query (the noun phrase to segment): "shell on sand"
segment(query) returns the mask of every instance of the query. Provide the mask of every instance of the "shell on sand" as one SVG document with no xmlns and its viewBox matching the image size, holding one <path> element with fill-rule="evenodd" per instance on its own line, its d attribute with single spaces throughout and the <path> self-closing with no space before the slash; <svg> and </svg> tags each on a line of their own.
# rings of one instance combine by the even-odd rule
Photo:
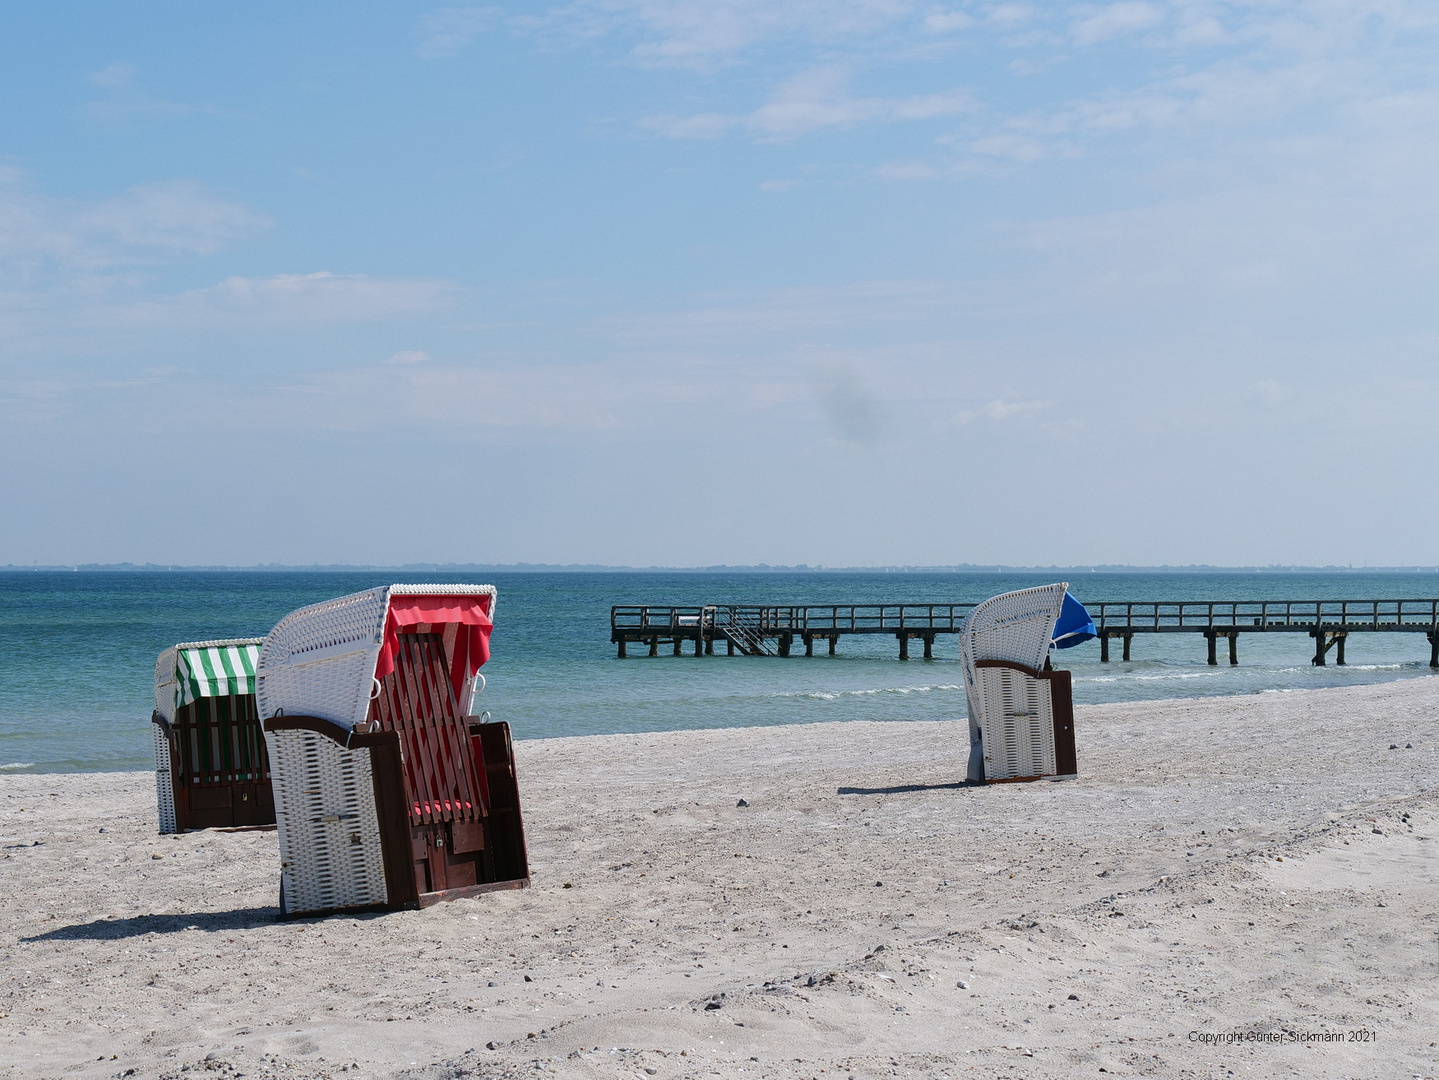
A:
<svg viewBox="0 0 1439 1080">
<path fill-rule="evenodd" d="M 1421 678 L 1375 686 L 1080 708 L 1079 780 L 964 788 L 965 727 L 946 723 L 855 723 L 561 739 L 516 744 L 535 887 L 412 912 L 279 923 L 275 916 L 278 864 L 273 832 L 155 834 L 152 778 L 146 773 L 0 776 L 0 1077 L 367 1076 L 782 1077 L 1176 1075 L 1434 1076 L 1439 967 L 1439 680 Z"/>
</svg>

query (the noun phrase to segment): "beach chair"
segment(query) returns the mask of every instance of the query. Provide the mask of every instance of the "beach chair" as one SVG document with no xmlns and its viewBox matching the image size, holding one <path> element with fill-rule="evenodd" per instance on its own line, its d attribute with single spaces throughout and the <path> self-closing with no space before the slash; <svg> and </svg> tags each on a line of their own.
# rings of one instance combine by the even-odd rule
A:
<svg viewBox="0 0 1439 1080">
<path fill-rule="evenodd" d="M 998 595 L 975 606 L 960 630 L 960 650 L 968 705 L 971 747 L 967 775 L 971 782 L 1009 782 L 1073 776 L 1077 773 L 1070 672 L 1046 669 L 1049 648 L 1065 599 L 1067 584 L 1060 583 Z"/>
<path fill-rule="evenodd" d="M 493 586 L 393 584 L 303 608 L 284 617 L 264 640 L 257 671 L 257 702 L 271 761 L 281 862 L 281 913 L 289 916 L 348 910 L 391 910 L 528 885 L 529 873 L 509 725 L 472 714 L 474 699 L 485 683 L 479 669 L 488 659 L 495 600 Z"/>
<path fill-rule="evenodd" d="M 267 756 L 255 704 L 255 670 L 261 639 L 233 639 L 176 644 L 160 653 L 155 670 L 155 707 L 152 717 L 159 827 L 162 834 L 212 827 L 236 827 L 274 824 L 275 818 Z"/>
</svg>

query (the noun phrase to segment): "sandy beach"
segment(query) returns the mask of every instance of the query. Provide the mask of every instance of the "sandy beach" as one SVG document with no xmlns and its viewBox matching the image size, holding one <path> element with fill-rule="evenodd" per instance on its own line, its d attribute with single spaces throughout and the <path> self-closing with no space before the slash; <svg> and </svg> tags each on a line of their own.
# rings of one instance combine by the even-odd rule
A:
<svg viewBox="0 0 1439 1080">
<path fill-rule="evenodd" d="M 534 888 L 384 916 L 278 922 L 276 835 L 262 831 L 156 836 L 152 775 L 136 773 L 0 777 L 0 1077 L 535 1077 L 1068 1077 L 1075 1076 L 1434 1077 L 1439 1067 L 1439 679 L 1420 678 L 1386 685 L 1081 708 L 1076 719 L 1082 777 L 1066 782 L 962 788 L 965 734 L 959 723 L 853 723 L 533 741 L 517 744 Z"/>
</svg>

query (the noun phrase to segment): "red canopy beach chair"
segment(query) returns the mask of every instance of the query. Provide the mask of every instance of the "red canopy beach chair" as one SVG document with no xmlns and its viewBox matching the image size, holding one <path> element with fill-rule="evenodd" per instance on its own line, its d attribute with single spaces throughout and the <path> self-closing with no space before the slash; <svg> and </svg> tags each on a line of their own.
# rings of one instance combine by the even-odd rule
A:
<svg viewBox="0 0 1439 1080">
<path fill-rule="evenodd" d="M 159 827 L 160 833 L 181 833 L 190 829 L 268 825 L 276 822 L 267 756 L 255 705 L 255 670 L 261 639 L 231 639 L 176 644 L 158 656 L 155 674 L 155 708 L 152 715 Z"/>
<path fill-rule="evenodd" d="M 314 605 L 286 615 L 263 641 L 257 673 L 257 702 L 271 761 L 282 869 L 281 914 L 414 907 L 529 883 L 528 864 L 509 727 L 472 714 L 473 699 L 485 682 L 478 669 L 488 660 L 495 599 L 493 586 L 391 585 Z"/>
</svg>

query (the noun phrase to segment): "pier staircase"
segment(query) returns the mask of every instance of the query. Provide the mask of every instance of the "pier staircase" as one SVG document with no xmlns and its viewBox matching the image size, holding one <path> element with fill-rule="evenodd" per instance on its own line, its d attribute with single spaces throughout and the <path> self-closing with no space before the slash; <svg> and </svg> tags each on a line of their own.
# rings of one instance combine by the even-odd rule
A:
<svg viewBox="0 0 1439 1080">
<path fill-rule="evenodd" d="M 773 644 L 763 635 L 761 617 L 758 611 L 729 607 L 715 608 L 714 628 L 739 649 L 743 655 L 756 656 L 773 656 L 777 654 Z"/>
</svg>

